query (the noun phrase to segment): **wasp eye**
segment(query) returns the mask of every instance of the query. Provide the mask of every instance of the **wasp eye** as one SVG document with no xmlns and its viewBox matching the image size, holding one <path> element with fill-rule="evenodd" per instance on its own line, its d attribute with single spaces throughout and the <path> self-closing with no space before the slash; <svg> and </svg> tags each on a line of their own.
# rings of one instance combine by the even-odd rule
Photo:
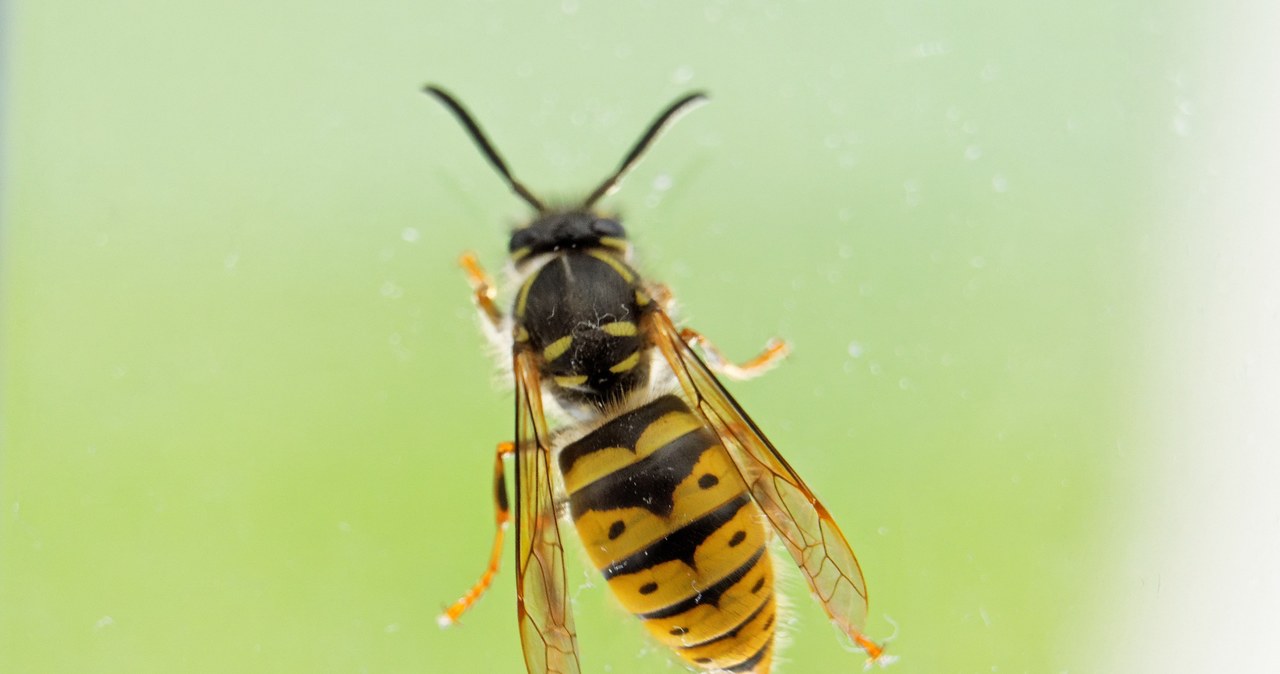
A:
<svg viewBox="0 0 1280 674">
<path fill-rule="evenodd" d="M 613 219 L 605 218 L 597 218 L 592 224 L 592 232 L 603 237 L 610 237 L 625 238 L 625 231 L 619 222 Z"/>
<path fill-rule="evenodd" d="M 523 248 L 528 248 L 533 246 L 537 239 L 531 227 L 526 227 L 513 232 L 509 245 L 509 252 L 513 253 Z"/>
</svg>

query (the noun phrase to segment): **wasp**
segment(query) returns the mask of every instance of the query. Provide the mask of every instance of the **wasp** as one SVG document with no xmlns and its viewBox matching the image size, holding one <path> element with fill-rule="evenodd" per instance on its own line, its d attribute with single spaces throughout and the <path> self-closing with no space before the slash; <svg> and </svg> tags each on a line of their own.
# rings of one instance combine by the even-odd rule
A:
<svg viewBox="0 0 1280 674">
<path fill-rule="evenodd" d="M 887 663 L 883 648 L 862 633 L 868 607 L 864 577 L 852 550 L 829 512 L 715 376 L 744 379 L 764 372 L 788 354 L 787 343 L 773 339 L 759 356 L 740 365 L 732 362 L 696 330 L 677 328 L 670 315 L 674 297 L 664 285 L 645 280 L 632 266 L 632 248 L 620 220 L 594 207 L 612 193 L 662 131 L 707 96 L 695 91 L 674 101 L 656 117 L 613 173 L 577 205 L 550 206 L 519 182 L 468 110 L 444 89 L 430 84 L 424 89 L 455 116 L 508 187 L 536 212 L 531 221 L 511 233 L 508 248 L 514 298 L 508 312 L 498 307 L 496 286 L 471 252 L 460 258 L 483 326 L 509 356 L 515 391 L 514 440 L 498 444 L 493 475 L 497 529 L 488 566 L 474 586 L 439 617 L 442 627 L 456 622 L 488 588 L 499 569 L 504 533 L 512 520 L 503 460 L 514 454 L 517 615 L 528 674 L 577 674 L 581 669 L 565 567 L 565 520 L 570 521 L 589 558 L 621 605 L 640 620 L 656 640 L 700 671 L 768 674 L 775 654 L 779 607 L 769 540 L 779 538 L 832 622 L 875 662 Z"/>
</svg>

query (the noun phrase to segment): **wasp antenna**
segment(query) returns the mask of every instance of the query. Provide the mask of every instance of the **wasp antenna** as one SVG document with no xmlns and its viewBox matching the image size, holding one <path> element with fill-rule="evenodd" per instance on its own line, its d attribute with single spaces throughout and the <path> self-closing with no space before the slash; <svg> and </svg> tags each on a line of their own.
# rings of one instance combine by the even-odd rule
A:
<svg viewBox="0 0 1280 674">
<path fill-rule="evenodd" d="M 475 143 L 493 166 L 502 176 L 512 190 L 540 213 L 547 211 L 545 205 L 513 176 L 506 164 L 467 109 L 449 93 L 440 87 L 431 84 L 424 86 L 423 91 L 437 99 L 450 110 L 465 128 Z"/>
<path fill-rule="evenodd" d="M 614 191 L 621 181 L 660 133 L 673 123 L 681 115 L 699 104 L 708 100 L 706 92 L 692 92 L 672 103 L 656 117 L 619 166 L 615 172 L 587 197 L 583 204 L 583 209 L 589 209 L 600 199 Z"/>
</svg>

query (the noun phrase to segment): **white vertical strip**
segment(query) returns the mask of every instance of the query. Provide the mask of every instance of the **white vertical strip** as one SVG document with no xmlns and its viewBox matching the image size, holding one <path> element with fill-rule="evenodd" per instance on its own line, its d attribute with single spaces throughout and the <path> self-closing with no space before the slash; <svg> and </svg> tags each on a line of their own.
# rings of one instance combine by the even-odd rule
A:
<svg viewBox="0 0 1280 674">
<path fill-rule="evenodd" d="M 1179 161 L 1169 168 L 1168 181 L 1153 195 L 1161 210 L 1149 242 L 1161 268 L 1149 326 L 1151 385 L 1137 431 L 1150 464 L 1133 473 L 1138 527 L 1127 544 L 1127 562 L 1112 581 L 1116 612 L 1102 621 L 1114 624 L 1100 670 L 1120 672 L 1280 672 L 1280 226 L 1280 54 L 1275 50 L 1280 29 L 1280 5 L 1253 1 L 1246 10 L 1233 5 L 1201 6 L 1200 25 L 1210 37 L 1188 64 L 1170 64 L 1169 131 Z"/>
</svg>

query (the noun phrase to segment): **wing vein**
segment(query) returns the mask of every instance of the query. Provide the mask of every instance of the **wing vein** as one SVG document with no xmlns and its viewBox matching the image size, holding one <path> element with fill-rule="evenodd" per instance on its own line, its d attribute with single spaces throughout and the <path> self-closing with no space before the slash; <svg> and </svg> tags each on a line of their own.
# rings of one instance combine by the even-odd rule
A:
<svg viewBox="0 0 1280 674">
<path fill-rule="evenodd" d="M 807 580 L 811 591 L 835 624 L 874 657 L 879 655 L 878 647 L 862 635 L 867 609 L 865 582 L 853 551 L 826 509 L 798 475 L 682 338 L 669 317 L 658 308 L 647 317 L 655 341 L 686 397 L 708 426 L 715 431 L 732 457 L 745 482 L 751 486 L 751 493 Z"/>
</svg>

